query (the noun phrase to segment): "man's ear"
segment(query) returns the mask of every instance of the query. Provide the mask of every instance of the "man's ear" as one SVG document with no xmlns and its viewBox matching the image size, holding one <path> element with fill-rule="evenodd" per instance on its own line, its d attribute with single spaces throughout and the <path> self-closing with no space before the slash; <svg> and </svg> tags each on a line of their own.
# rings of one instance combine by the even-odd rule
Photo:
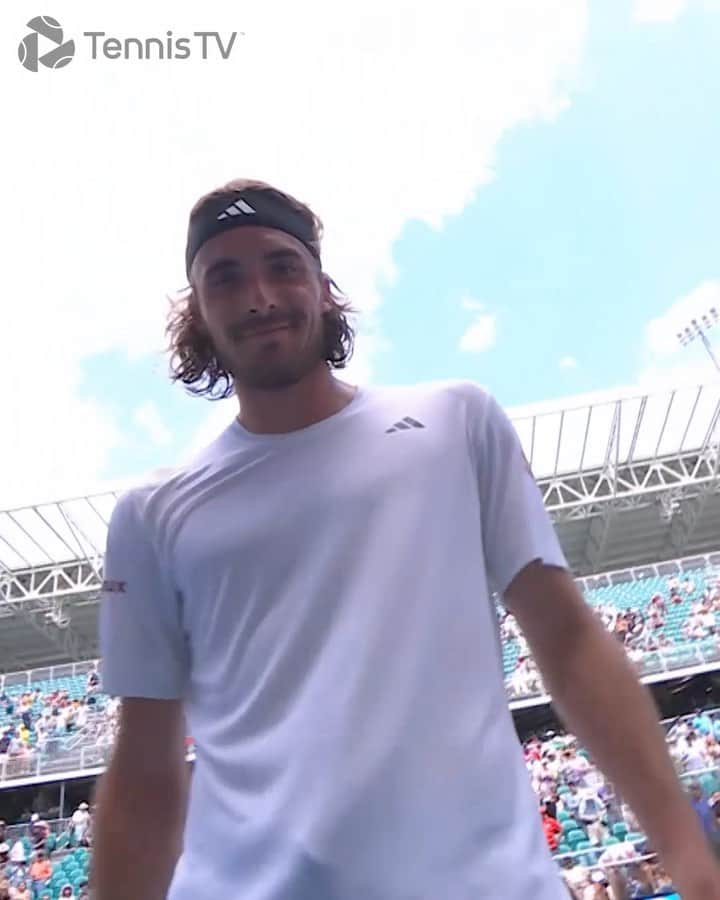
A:
<svg viewBox="0 0 720 900">
<path fill-rule="evenodd" d="M 327 311 L 335 307 L 335 303 L 332 297 L 331 288 L 331 280 L 329 276 L 322 272 L 320 274 L 322 297 L 321 295 L 321 300 L 323 308 L 323 311 Z"/>
<path fill-rule="evenodd" d="M 209 336 L 201 310 L 199 299 L 195 289 L 190 287 L 189 304 L 192 314 L 193 326 L 198 333 L 207 337 Z"/>
</svg>

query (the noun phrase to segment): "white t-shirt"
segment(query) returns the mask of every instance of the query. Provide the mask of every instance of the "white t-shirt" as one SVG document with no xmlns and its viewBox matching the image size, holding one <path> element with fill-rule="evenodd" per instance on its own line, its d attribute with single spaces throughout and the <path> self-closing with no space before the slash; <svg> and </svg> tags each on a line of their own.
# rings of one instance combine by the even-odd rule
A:
<svg viewBox="0 0 720 900">
<path fill-rule="evenodd" d="M 86 810 L 76 809 L 72 816 L 72 824 L 76 830 L 84 832 L 87 826 L 89 819 L 89 812 Z"/>
<path fill-rule="evenodd" d="M 163 483 L 136 489 L 122 497 L 114 510 L 108 536 L 100 626 L 104 687 L 111 695 L 183 699 L 197 752 L 183 852 L 169 894 L 171 900 L 203 895 L 262 900 L 459 900 L 498 897 L 508 900 L 566 900 L 566 891 L 549 853 L 504 691 L 498 623 L 489 591 L 501 591 L 533 559 L 565 568 L 566 563 L 512 424 L 487 392 L 467 382 L 362 390 L 339 414 L 290 434 L 256 436 L 234 421 L 195 463 Z"/>
</svg>

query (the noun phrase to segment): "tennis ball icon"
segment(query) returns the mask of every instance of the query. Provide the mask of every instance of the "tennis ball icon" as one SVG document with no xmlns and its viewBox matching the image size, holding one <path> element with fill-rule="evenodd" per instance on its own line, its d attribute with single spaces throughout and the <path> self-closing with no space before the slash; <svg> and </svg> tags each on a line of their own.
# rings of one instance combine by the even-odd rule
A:
<svg viewBox="0 0 720 900">
<path fill-rule="evenodd" d="M 67 65 L 73 59 L 75 51 L 74 41 L 63 41 L 64 36 L 62 27 L 58 21 L 49 16 L 36 16 L 26 24 L 32 30 L 21 42 L 18 49 L 18 56 L 23 66 L 30 71 L 37 72 L 39 64 L 52 69 L 61 68 Z M 39 37 L 51 42 L 57 46 L 42 55 L 39 55 Z"/>
</svg>

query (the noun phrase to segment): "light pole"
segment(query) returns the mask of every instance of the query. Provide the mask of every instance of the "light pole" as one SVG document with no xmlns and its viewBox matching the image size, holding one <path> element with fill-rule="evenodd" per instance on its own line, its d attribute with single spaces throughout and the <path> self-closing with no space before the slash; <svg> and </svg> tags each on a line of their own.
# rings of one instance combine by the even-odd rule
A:
<svg viewBox="0 0 720 900">
<path fill-rule="evenodd" d="M 695 340 L 701 340 L 716 370 L 720 375 L 720 363 L 716 357 L 709 339 L 708 340 L 707 332 L 720 322 L 720 315 L 716 307 L 711 307 L 709 311 L 698 318 L 692 319 L 689 326 L 687 326 L 680 332 L 678 332 L 677 337 L 682 346 L 687 346 Z"/>
</svg>

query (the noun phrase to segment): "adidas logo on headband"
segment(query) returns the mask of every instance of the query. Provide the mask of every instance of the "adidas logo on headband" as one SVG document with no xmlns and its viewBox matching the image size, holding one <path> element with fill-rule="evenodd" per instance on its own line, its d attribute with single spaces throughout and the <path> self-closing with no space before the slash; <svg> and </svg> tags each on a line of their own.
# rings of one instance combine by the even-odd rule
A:
<svg viewBox="0 0 720 900">
<path fill-rule="evenodd" d="M 235 216 L 255 214 L 256 210 L 248 203 L 243 198 L 235 201 L 216 217 L 218 221 L 228 219 Z"/>
<path fill-rule="evenodd" d="M 194 257 L 202 246 L 213 237 L 237 226 L 252 225 L 256 227 L 275 229 L 288 233 L 304 244 L 313 256 L 319 261 L 320 257 L 318 242 L 311 219 L 306 215 L 295 210 L 284 200 L 259 190 L 246 190 L 240 194 L 235 191 L 220 197 L 208 208 L 201 209 L 197 215 L 190 220 L 186 247 L 186 273 L 189 277 Z"/>
</svg>

